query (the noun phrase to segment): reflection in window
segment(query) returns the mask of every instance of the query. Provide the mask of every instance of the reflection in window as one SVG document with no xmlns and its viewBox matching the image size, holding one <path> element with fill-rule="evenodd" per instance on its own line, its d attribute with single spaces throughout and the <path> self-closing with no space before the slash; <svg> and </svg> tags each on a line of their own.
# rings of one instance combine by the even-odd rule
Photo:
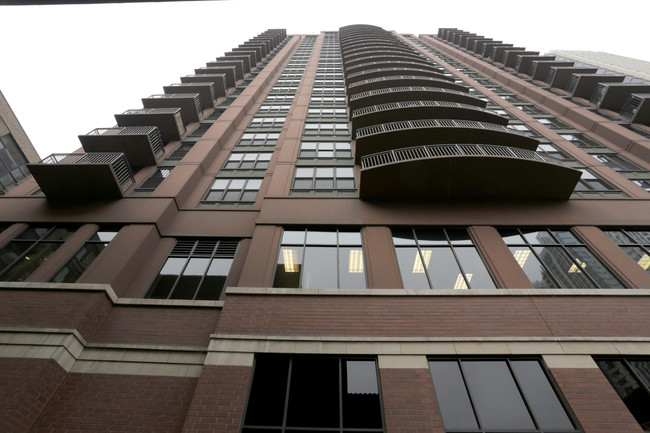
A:
<svg viewBox="0 0 650 433">
<path fill-rule="evenodd" d="M 43 263 L 73 234 L 74 230 L 68 228 L 40 226 L 41 227 L 30 227 L 23 231 L 0 250 L 0 281 L 23 281 Z"/>
<path fill-rule="evenodd" d="M 310 230 L 284 230 L 274 280 L 273 287 L 298 288 L 366 288 L 364 258 L 360 231 L 330 230 Z"/>
<path fill-rule="evenodd" d="M 204 204 L 231 205 L 245 204 L 252 205 L 255 201 L 263 179 L 259 178 L 251 178 L 253 179 L 241 178 L 230 179 L 222 178 L 217 178 L 212 184 L 208 193 L 202 202 Z"/>
<path fill-rule="evenodd" d="M 619 359 L 606 358 L 602 359 L 597 359 L 596 362 L 611 384 L 637 421 L 646 432 L 650 432 L 650 393 L 650 359 L 646 358 L 639 358 Z"/>
<path fill-rule="evenodd" d="M 393 229 L 392 234 L 403 283 L 405 289 L 444 289 L 495 288 L 495 285 L 467 230 L 463 229 L 421 229 L 417 230 L 407 229 Z"/>
<path fill-rule="evenodd" d="M 447 432 L 459 431 L 466 432 L 547 432 L 552 431 L 573 432 L 577 430 L 548 379 L 540 362 L 533 359 L 508 359 L 500 360 L 463 359 L 459 360 L 430 360 L 429 365 L 444 426 Z"/>
<path fill-rule="evenodd" d="M 155 190 L 162 182 L 166 178 L 167 178 L 172 171 L 174 167 L 170 166 L 168 167 L 157 167 L 153 174 L 148 178 L 139 186 L 136 189 L 136 191 L 141 192 L 151 192 Z"/>
<path fill-rule="evenodd" d="M 608 236 L 622 248 L 625 253 L 637 262 L 646 272 L 650 273 L 650 231 L 646 230 L 604 230 L 605 234 Z"/>
<path fill-rule="evenodd" d="M 604 153 L 602 154 L 591 154 L 591 156 L 604 164 L 608 167 L 616 171 L 622 172 L 629 171 L 639 171 L 644 172 L 646 170 L 633 163 L 622 157 L 616 154 L 608 154 Z"/>
<path fill-rule="evenodd" d="M 591 172 L 585 169 L 578 169 L 582 172 L 580 178 L 575 188 L 576 191 L 609 191 L 616 189 L 595 175 Z"/>
<path fill-rule="evenodd" d="M 100 229 L 89 239 L 85 243 L 68 263 L 55 275 L 51 281 L 55 282 L 70 283 L 76 282 L 79 277 L 86 271 L 98 256 L 108 245 L 117 234 L 119 230 L 104 229 Z"/>
<path fill-rule="evenodd" d="M 581 241 L 568 230 L 524 229 L 500 229 L 499 232 L 516 260 L 535 288 L 618 288 L 625 287 L 600 261 Z"/>
<path fill-rule="evenodd" d="M 383 432 L 383 423 L 376 360 L 351 357 L 340 358 L 330 357 L 270 355 L 256 356 L 251 388 L 244 418 L 243 433 L 262 432 L 272 431 L 281 433 L 293 431 L 336 432 L 360 431 L 369 432 Z"/>
<path fill-rule="evenodd" d="M 146 297 L 160 299 L 216 300 L 220 297 L 238 246 L 238 241 L 234 240 L 212 239 L 184 239 L 178 241 L 167 259 Z"/>
</svg>

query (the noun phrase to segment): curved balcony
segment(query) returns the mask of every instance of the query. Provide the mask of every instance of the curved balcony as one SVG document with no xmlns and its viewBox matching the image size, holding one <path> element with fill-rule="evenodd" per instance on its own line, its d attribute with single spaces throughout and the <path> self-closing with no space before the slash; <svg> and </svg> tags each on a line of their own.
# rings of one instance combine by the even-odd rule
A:
<svg viewBox="0 0 650 433">
<path fill-rule="evenodd" d="M 347 94 L 351 96 L 355 94 L 388 87 L 420 86 L 442 88 L 468 93 L 469 89 L 462 85 L 439 79 L 424 76 L 406 75 L 398 75 L 394 76 L 379 77 L 353 83 L 347 85 Z"/>
<path fill-rule="evenodd" d="M 413 86 L 395 87 L 385 88 L 354 94 L 349 97 L 349 109 L 353 111 L 362 108 L 385 103 L 409 101 L 417 100 L 424 101 L 442 101 L 463 103 L 484 108 L 487 104 L 486 102 L 465 92 L 435 87 Z"/>
<path fill-rule="evenodd" d="M 429 60 L 422 56 L 416 54 L 406 53 L 368 53 L 368 55 L 354 59 L 344 63 L 343 65 L 345 69 L 353 69 L 358 65 L 362 65 L 371 62 L 390 62 L 392 63 L 396 61 L 413 61 L 417 63 L 421 62 L 425 64 L 432 64 Z"/>
<path fill-rule="evenodd" d="M 531 151 L 501 146 L 488 146 L 480 144 L 446 144 L 418 146 L 367 155 L 361 160 L 359 197 L 366 200 L 385 200 L 460 199 L 534 199 L 565 200 L 569 198 L 580 177 L 580 171 L 565 166 L 559 160 Z"/>
<path fill-rule="evenodd" d="M 389 67 L 393 67 L 408 66 L 421 68 L 439 72 L 441 70 L 425 58 L 421 60 L 410 59 L 406 60 L 377 60 L 344 68 L 344 74 L 346 77 L 354 73 L 370 69 Z"/>
<path fill-rule="evenodd" d="M 405 101 L 372 106 L 353 111 L 351 115 L 353 137 L 357 129 L 393 121 L 399 121 L 423 119 L 448 119 L 467 120 L 490 123 L 504 126 L 508 125 L 508 119 L 492 111 L 471 105 L 452 102 L 432 101 Z"/>
<path fill-rule="evenodd" d="M 443 75 L 443 72 L 437 72 L 433 70 L 413 67 L 392 67 L 388 68 L 378 68 L 360 71 L 351 74 L 346 77 L 346 84 L 350 85 L 350 84 L 374 78 L 408 74 L 413 75 L 425 76 L 451 82 L 455 82 L 455 78 Z"/>
<path fill-rule="evenodd" d="M 524 135 L 518 131 L 490 123 L 462 120 L 446 120 L 423 119 L 416 120 L 392 122 L 361 128 L 356 131 L 355 163 L 360 163 L 362 157 L 374 153 L 398 149 L 416 145 L 454 143 L 479 143 L 506 146 L 534 151 L 538 145 L 538 140 Z"/>
<path fill-rule="evenodd" d="M 375 49 L 392 49 L 403 48 L 410 49 L 410 47 L 400 42 L 396 41 L 392 42 L 386 41 L 378 41 L 374 42 L 362 41 L 346 46 L 342 51 L 342 56 L 344 60 L 350 56 L 355 56 L 363 53 L 368 50 Z"/>
<path fill-rule="evenodd" d="M 342 57 L 343 64 L 348 65 L 352 65 L 356 63 L 358 59 L 362 59 L 365 57 L 379 57 L 389 55 L 402 55 L 415 56 L 419 58 L 423 58 L 419 54 L 408 47 L 391 46 L 393 47 L 383 46 L 378 47 L 374 46 L 365 46 L 365 48 L 360 50 L 356 50 L 352 53 L 346 51 L 346 52 Z"/>
</svg>

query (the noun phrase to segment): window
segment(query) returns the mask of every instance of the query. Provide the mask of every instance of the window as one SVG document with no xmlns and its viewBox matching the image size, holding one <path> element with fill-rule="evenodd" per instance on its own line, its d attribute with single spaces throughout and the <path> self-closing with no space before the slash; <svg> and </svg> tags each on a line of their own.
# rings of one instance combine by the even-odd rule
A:
<svg viewBox="0 0 650 433">
<path fill-rule="evenodd" d="M 224 286 L 238 246 L 238 240 L 210 239 L 182 239 L 177 242 L 158 275 L 146 297 L 157 299 L 178 299 L 215 300 L 219 299 Z"/>
<path fill-rule="evenodd" d="M 215 204 L 219 203 L 226 204 L 247 203 L 251 205 L 255 202 L 260 187 L 263 179 L 259 178 L 238 178 L 234 179 L 216 178 L 202 203 Z"/>
<path fill-rule="evenodd" d="M 608 236 L 622 248 L 625 253 L 636 261 L 646 272 L 650 273 L 650 231 L 646 230 L 604 230 L 604 233 Z"/>
<path fill-rule="evenodd" d="M 569 141 L 574 145 L 579 148 L 583 149 L 604 148 L 605 146 L 588 137 L 583 134 L 560 134 L 561 137 Z"/>
<path fill-rule="evenodd" d="M 272 156 L 272 153 L 231 153 L 223 168 L 229 170 L 267 170 L 269 162 Z"/>
<path fill-rule="evenodd" d="M 538 121 L 546 126 L 551 129 L 571 129 L 571 127 L 564 123 L 554 118 L 537 118 Z"/>
<path fill-rule="evenodd" d="M 286 119 L 285 117 L 254 117 L 251 121 L 249 128 L 282 128 Z"/>
<path fill-rule="evenodd" d="M 138 186 L 135 191 L 142 192 L 151 192 L 155 190 L 162 182 L 166 178 L 167 178 L 172 171 L 174 167 L 170 166 L 166 167 L 157 167 L 153 174 Z"/>
<path fill-rule="evenodd" d="M 347 123 L 305 123 L 304 136 L 349 136 L 350 134 Z"/>
<path fill-rule="evenodd" d="M 309 108 L 307 116 L 309 118 L 347 118 L 347 108 Z"/>
<path fill-rule="evenodd" d="M 344 230 L 289 230 L 284 231 L 278 258 L 273 286 L 288 288 L 366 288 L 364 258 L 360 231 Z"/>
<path fill-rule="evenodd" d="M 65 283 L 74 283 L 90 266 L 98 256 L 108 245 L 117 234 L 119 230 L 100 229 L 88 240 L 85 243 L 69 262 L 55 275 L 51 281 Z"/>
<path fill-rule="evenodd" d="M 292 95 L 268 95 L 265 99 L 265 103 L 287 104 L 291 104 L 293 102 L 294 96 Z"/>
<path fill-rule="evenodd" d="M 190 137 L 201 137 L 212 125 L 212 123 L 201 123 L 187 136 Z"/>
<path fill-rule="evenodd" d="M 392 229 L 392 235 L 404 288 L 409 289 L 463 289 L 496 288 L 494 283 L 467 230 L 463 229 Z"/>
<path fill-rule="evenodd" d="M 191 149 L 194 145 L 196 143 L 192 142 L 184 142 L 186 143 L 181 143 L 181 145 L 174 150 L 166 159 L 171 160 L 179 160 L 183 158 Z"/>
<path fill-rule="evenodd" d="M 530 130 L 527 126 L 519 124 L 512 124 L 507 126 L 508 129 L 519 131 L 522 134 L 527 136 L 532 137 L 537 135 L 534 131 Z"/>
<path fill-rule="evenodd" d="M 429 365 L 445 431 L 450 432 L 461 431 L 465 433 L 502 432 L 575 432 L 577 429 L 563 405 L 561 400 L 551 384 L 539 360 L 533 359 L 469 359 L 430 360 Z"/>
<path fill-rule="evenodd" d="M 288 356 L 282 355 L 258 355 L 255 359 L 253 378 L 244 418 L 242 433 L 265 432 L 273 431 L 281 433 L 294 431 L 335 432 L 350 432 L 354 431 L 375 432 L 383 432 L 382 408 L 376 362 L 374 359 L 347 357 Z"/>
<path fill-rule="evenodd" d="M 600 179 L 595 175 L 589 171 L 585 169 L 579 169 L 582 173 L 580 178 L 575 188 L 576 191 L 607 191 L 616 190 L 614 188 L 604 181 Z"/>
<path fill-rule="evenodd" d="M 312 96 L 310 100 L 310 104 L 345 104 L 346 100 L 345 97 L 322 96 Z"/>
<path fill-rule="evenodd" d="M 354 177 L 354 167 L 298 167 L 296 171 L 293 190 L 334 190 L 355 190 Z"/>
<path fill-rule="evenodd" d="M 647 410 L 650 406 L 650 359 L 646 358 L 630 358 L 626 359 L 618 358 L 605 358 L 603 359 L 596 359 L 596 362 L 613 387 L 637 421 L 646 432 L 650 432 L 650 411 Z"/>
<path fill-rule="evenodd" d="M 291 105 L 261 105 L 257 112 L 259 114 L 268 114 L 287 113 L 291 107 Z"/>
<path fill-rule="evenodd" d="M 244 133 L 237 144 L 237 146 L 274 146 L 278 143 L 278 139 L 281 133 Z"/>
<path fill-rule="evenodd" d="M 516 260 L 535 288 L 620 288 L 624 286 L 577 237 L 568 230 L 526 229 L 500 229 L 499 232 Z"/>
<path fill-rule="evenodd" d="M 533 115 L 548 115 L 549 113 L 534 105 L 520 105 L 516 107 L 528 114 Z"/>
<path fill-rule="evenodd" d="M 18 183 L 26 177 L 31 175 L 26 165 L 28 162 L 22 151 L 11 134 L 0 135 L 0 190 L 6 190 L 13 185 Z M 8 130 L 4 121 L 0 117 L 0 130 L 4 131 Z"/>
<path fill-rule="evenodd" d="M 591 154 L 591 156 L 604 164 L 608 167 L 616 171 L 622 172 L 627 171 L 639 171 L 643 172 L 646 171 L 642 168 L 622 157 L 616 154 L 604 154 Z"/>
<path fill-rule="evenodd" d="M 573 161 L 573 158 L 570 157 L 563 152 L 557 149 L 551 144 L 544 144 L 540 143 L 537 148 L 537 152 L 542 153 L 555 158 L 567 161 Z"/>
<path fill-rule="evenodd" d="M 23 281 L 53 254 L 75 231 L 69 228 L 40 226 L 41 227 L 30 227 L 23 231 L 0 250 L 0 281 Z"/>
<path fill-rule="evenodd" d="M 323 159 L 346 158 L 348 159 L 352 157 L 351 146 L 350 142 L 302 142 L 300 148 L 299 158 L 306 159 Z"/>
</svg>

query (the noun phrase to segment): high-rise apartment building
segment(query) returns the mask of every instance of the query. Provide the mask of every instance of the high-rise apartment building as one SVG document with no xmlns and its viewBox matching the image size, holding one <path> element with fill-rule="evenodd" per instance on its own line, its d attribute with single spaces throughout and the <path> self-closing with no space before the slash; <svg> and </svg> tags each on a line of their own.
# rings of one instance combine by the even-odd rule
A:
<svg viewBox="0 0 650 433">
<path fill-rule="evenodd" d="M 640 432 L 650 430 L 650 134 L 647 124 L 590 101 L 602 82 L 569 63 L 457 29 L 441 29 L 425 35 L 400 34 L 369 25 L 355 25 L 314 35 L 287 35 L 284 30 L 269 29 L 141 101 L 144 105 L 115 115 L 117 124 L 80 135 L 80 152 L 50 156 L 30 167 L 33 176 L 0 199 L 0 298 L 0 430 L 10 432 L 381 432 Z M 610 88 L 606 94 L 638 94 L 641 90 Z M 578 76 L 573 93 L 565 89 Z"/>
</svg>

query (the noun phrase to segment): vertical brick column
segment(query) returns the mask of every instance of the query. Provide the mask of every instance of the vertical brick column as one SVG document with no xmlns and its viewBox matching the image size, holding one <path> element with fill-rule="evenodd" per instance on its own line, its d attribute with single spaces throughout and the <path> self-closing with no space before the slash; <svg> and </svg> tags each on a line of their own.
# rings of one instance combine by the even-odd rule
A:
<svg viewBox="0 0 650 433">
<path fill-rule="evenodd" d="M 386 433 L 445 433 L 440 415 L 431 377 L 425 356 L 379 356 L 380 376 L 386 428 Z"/>
<path fill-rule="evenodd" d="M 40 359 L 8 358 L 0 358 L 0 433 L 25 433 L 30 431 L 34 423 L 65 377 L 65 371 L 52 360 Z"/>
<path fill-rule="evenodd" d="M 640 426 L 601 371 L 590 356 L 544 356 L 545 361 L 550 368 L 551 373 L 585 433 L 642 433 L 643 431 Z"/>
<path fill-rule="evenodd" d="M 245 405 L 249 384 L 253 367 L 232 365 L 205 365 L 203 369 L 183 428 L 182 433 L 235 433 L 239 431 Z"/>
</svg>

